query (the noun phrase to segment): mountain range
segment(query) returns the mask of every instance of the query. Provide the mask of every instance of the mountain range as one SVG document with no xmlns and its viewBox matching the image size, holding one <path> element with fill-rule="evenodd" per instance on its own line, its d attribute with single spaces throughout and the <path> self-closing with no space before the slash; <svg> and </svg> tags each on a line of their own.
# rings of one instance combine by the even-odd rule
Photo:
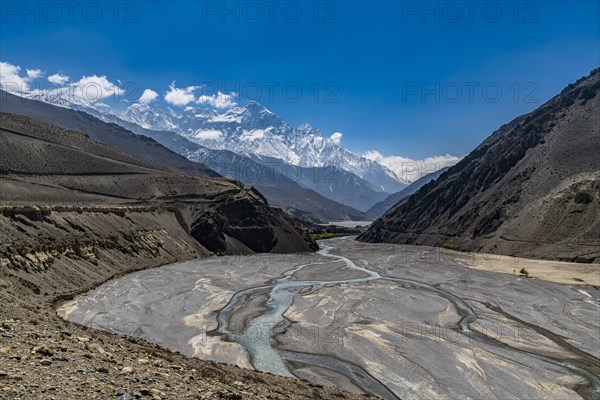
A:
<svg viewBox="0 0 600 400">
<path fill-rule="evenodd" d="M 114 123 L 136 133 L 153 137 L 160 136 L 164 138 L 166 132 L 174 132 L 188 140 L 184 142 L 169 138 L 169 142 L 176 142 L 171 149 L 193 160 L 207 164 L 223 175 L 237 179 L 247 184 L 289 187 L 289 181 L 295 181 L 300 187 L 311 189 L 328 198 L 364 211 L 388 195 L 406 187 L 409 182 L 399 177 L 388 168 L 376 162 L 350 152 L 332 138 L 326 138 L 320 131 L 306 124 L 293 128 L 272 112 L 256 102 L 249 102 L 246 106 L 221 109 L 202 107 L 186 107 L 183 112 L 167 111 L 142 103 L 134 103 L 121 112 L 103 103 L 91 103 L 46 93 L 26 95 L 30 99 L 85 112 L 107 122 Z M 250 159 L 263 166 L 252 163 Z M 225 153 L 216 150 L 229 151 Z"/>
<path fill-rule="evenodd" d="M 324 197 L 282 174 L 274 165 L 262 159 L 262 164 L 249 157 L 226 150 L 213 150 L 192 142 L 174 132 L 149 130 L 132 123 L 119 119 L 111 114 L 104 114 L 117 123 L 107 123 L 91 115 L 98 112 L 86 107 L 84 112 L 14 95 L 0 90 L 0 104 L 3 111 L 40 119 L 63 128 L 82 132 L 94 139 L 114 146 L 123 151 L 149 162 L 156 163 L 196 176 L 222 176 L 243 182 L 246 186 L 255 186 L 263 188 L 269 201 L 276 205 L 286 204 L 287 199 L 296 198 L 294 215 L 301 215 L 310 221 L 323 223 L 348 219 L 365 220 L 364 214 L 353 208 Z M 353 198 L 363 196 L 385 196 L 380 192 L 374 191 L 368 183 L 348 172 L 337 170 L 333 172 L 349 177 L 351 183 L 356 181 L 356 185 L 345 184 L 345 188 L 341 187 L 337 176 L 329 171 L 332 166 L 310 172 L 315 176 L 323 175 L 331 181 L 303 178 L 302 181 L 310 186 L 319 186 L 319 182 L 328 182 L 320 186 L 325 190 L 333 190 L 337 197 L 349 192 L 347 199 L 351 203 Z M 264 190 L 265 187 L 279 188 L 284 190 Z M 291 210 L 288 206 L 282 208 Z M 294 177 L 299 180 L 295 172 Z"/>
<path fill-rule="evenodd" d="M 245 189 L 237 182 L 218 177 L 199 177 L 183 173 L 165 164 L 151 164 L 81 133 L 67 130 L 28 117 L 2 112 L 0 116 L 0 180 L 2 184 L 0 202 L 5 208 L 2 222 L 3 242 L 0 253 L 10 260 L 22 249 L 37 249 L 49 259 L 56 257 L 68 246 L 92 247 L 97 246 L 126 246 L 127 242 L 162 241 L 172 234 L 174 241 L 194 246 L 199 254 L 239 254 L 259 252 L 313 251 L 317 246 L 280 210 L 271 208 L 259 191 Z M 131 134 L 130 146 L 147 144 L 166 153 L 171 152 L 152 140 Z M 86 235 L 91 221 L 105 225 Z M 24 223 L 37 227 L 37 232 L 19 228 Z M 90 242 L 90 237 L 96 238 L 97 242 Z M 98 133 L 97 138 L 108 137 Z"/>
<path fill-rule="evenodd" d="M 388 168 L 376 162 L 357 155 L 344 148 L 333 139 L 327 138 L 317 129 L 305 124 L 295 128 L 290 126 L 282 119 L 274 113 L 255 101 L 250 101 L 246 106 L 223 109 L 188 107 L 182 112 L 166 113 L 147 104 L 134 103 L 123 112 L 115 113 L 120 118 L 148 129 L 174 131 L 194 142 L 212 149 L 227 149 L 241 154 L 270 157 L 291 165 L 302 167 L 317 167 L 334 166 L 351 173 L 371 183 L 378 190 L 390 193 L 396 192 L 409 184 Z"/>
</svg>

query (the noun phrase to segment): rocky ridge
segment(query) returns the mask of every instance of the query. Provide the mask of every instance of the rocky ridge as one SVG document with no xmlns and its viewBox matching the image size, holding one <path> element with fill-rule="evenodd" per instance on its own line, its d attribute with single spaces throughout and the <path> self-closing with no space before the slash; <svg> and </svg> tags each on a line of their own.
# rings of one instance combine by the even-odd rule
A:
<svg viewBox="0 0 600 400">
<path fill-rule="evenodd" d="M 517 256 L 584 262 L 600 262 L 600 139 L 600 69 L 596 69 L 587 76 L 568 86 L 558 95 L 531 113 L 522 116 L 499 128 L 471 153 L 441 176 L 398 204 L 374 223 L 358 240 L 369 242 L 385 242 L 451 246 L 466 250 Z"/>
</svg>

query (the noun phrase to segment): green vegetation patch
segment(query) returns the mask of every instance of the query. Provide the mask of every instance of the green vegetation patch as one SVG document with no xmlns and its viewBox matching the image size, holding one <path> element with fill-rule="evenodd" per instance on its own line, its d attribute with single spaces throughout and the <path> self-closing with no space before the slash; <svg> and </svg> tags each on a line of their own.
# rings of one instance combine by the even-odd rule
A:
<svg viewBox="0 0 600 400">
<path fill-rule="evenodd" d="M 446 243 L 442 245 L 442 248 L 452 250 L 459 251 L 461 250 L 459 245 L 454 244 L 450 243 Z"/>
<path fill-rule="evenodd" d="M 334 233 L 324 232 L 322 233 L 311 233 L 310 236 L 315 240 L 329 239 L 330 238 L 343 236 L 347 236 L 347 234 L 341 233 Z"/>
</svg>

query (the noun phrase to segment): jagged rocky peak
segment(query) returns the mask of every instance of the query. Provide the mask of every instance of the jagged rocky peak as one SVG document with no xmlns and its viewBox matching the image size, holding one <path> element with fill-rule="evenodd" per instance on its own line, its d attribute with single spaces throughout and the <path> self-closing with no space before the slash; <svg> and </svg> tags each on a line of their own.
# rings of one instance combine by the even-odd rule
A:
<svg viewBox="0 0 600 400">
<path fill-rule="evenodd" d="M 322 133 L 316 128 L 307 123 L 302 123 L 296 130 L 299 132 L 307 135 L 311 135 L 322 136 Z"/>
<path fill-rule="evenodd" d="M 274 113 L 256 101 L 251 101 L 244 107 L 231 109 L 230 112 L 238 112 L 241 116 L 241 122 L 244 126 L 245 129 L 264 129 L 272 127 L 280 127 L 285 125 L 285 122 Z"/>
<path fill-rule="evenodd" d="M 64 107 L 68 108 L 72 103 L 66 99 L 56 95 L 51 94 L 44 92 L 35 92 L 37 93 L 27 95 L 26 97 L 36 101 L 40 101 L 58 106 Z"/>
</svg>

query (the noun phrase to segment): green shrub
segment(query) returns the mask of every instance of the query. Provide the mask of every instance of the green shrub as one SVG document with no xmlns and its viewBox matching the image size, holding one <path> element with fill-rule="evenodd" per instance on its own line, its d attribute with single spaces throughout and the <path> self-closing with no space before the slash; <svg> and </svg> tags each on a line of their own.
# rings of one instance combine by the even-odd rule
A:
<svg viewBox="0 0 600 400">
<path fill-rule="evenodd" d="M 519 272 L 519 274 L 520 276 L 528 278 L 529 276 L 529 274 L 526 268 L 521 268 Z"/>
<path fill-rule="evenodd" d="M 341 233 L 334 233 L 324 232 L 322 233 L 311 233 L 310 236 L 315 240 L 320 240 L 325 239 L 342 236 L 345 236 L 345 234 Z"/>
<path fill-rule="evenodd" d="M 455 244 L 450 243 L 446 243 L 442 245 L 442 248 L 456 251 L 460 251 L 460 246 L 459 246 Z"/>
<path fill-rule="evenodd" d="M 588 193 L 584 192 L 579 192 L 575 195 L 574 199 L 575 203 L 580 204 L 588 204 L 592 202 L 593 200 L 592 196 Z"/>
</svg>

